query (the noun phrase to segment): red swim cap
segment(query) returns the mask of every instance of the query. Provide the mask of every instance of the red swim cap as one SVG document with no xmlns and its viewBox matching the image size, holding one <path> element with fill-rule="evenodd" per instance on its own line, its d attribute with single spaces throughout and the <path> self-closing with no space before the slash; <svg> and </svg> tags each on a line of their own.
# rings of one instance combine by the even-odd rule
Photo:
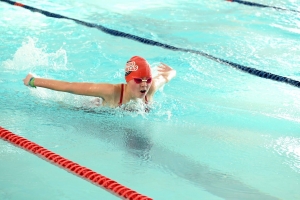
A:
<svg viewBox="0 0 300 200">
<path fill-rule="evenodd" d="M 148 62 L 143 58 L 138 56 L 134 56 L 126 63 L 125 72 L 125 76 L 126 82 L 128 82 L 134 78 L 151 77 L 152 77 L 150 66 Z"/>
</svg>

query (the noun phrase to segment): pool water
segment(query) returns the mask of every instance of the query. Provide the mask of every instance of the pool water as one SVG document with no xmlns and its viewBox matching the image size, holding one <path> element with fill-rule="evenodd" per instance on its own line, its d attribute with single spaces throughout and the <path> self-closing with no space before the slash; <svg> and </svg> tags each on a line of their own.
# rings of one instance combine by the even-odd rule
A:
<svg viewBox="0 0 300 200">
<path fill-rule="evenodd" d="M 62 156 L 89 168 L 153 199 L 300 199 L 300 193 L 300 88 L 251 75 L 196 54 L 170 50 L 111 35 L 76 23 L 70 20 L 53 18 L 15 6 L 0 2 L 0 50 L 0 126 L 26 138 Z M 53 0 L 40 2 L 22 0 L 22 4 L 84 21 L 177 47 L 201 51 L 219 58 L 300 81 L 299 63 L 300 59 L 300 13 L 242 5 L 238 3 L 216 0 L 199 2 L 182 0 L 146 1 L 120 1 L 114 0 L 109 2 L 70 0 L 62 2 Z M 78 81 L 119 83 L 124 82 L 124 65 L 132 55 L 140 55 L 148 60 L 154 71 L 159 62 L 165 63 L 177 70 L 177 76 L 156 94 L 151 113 L 138 112 L 130 113 L 117 109 L 95 107 L 92 102 L 94 98 L 56 92 L 41 88 L 28 88 L 23 85 L 22 79 L 30 72 L 37 76 L 68 81 Z M 35 156 L 0 139 L 0 199 L 118 199 L 118 197 Z M 254 0 L 258 3 L 300 11 L 300 3 L 294 0 L 278 1 Z"/>
</svg>

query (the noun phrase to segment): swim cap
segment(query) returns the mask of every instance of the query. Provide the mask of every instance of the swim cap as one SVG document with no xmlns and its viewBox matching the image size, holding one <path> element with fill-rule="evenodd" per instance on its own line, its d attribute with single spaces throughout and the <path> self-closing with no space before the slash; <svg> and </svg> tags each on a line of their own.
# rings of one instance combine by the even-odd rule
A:
<svg viewBox="0 0 300 200">
<path fill-rule="evenodd" d="M 125 76 L 126 82 L 128 82 L 134 78 L 148 77 L 152 77 L 150 66 L 148 62 L 143 58 L 138 56 L 134 56 L 128 61 L 127 61 L 125 69 Z"/>
</svg>

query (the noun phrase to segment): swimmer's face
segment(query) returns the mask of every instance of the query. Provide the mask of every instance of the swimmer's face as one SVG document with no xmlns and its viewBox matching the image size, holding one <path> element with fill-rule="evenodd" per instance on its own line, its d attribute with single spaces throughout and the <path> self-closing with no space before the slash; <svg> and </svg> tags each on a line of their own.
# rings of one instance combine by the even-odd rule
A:
<svg viewBox="0 0 300 200">
<path fill-rule="evenodd" d="M 151 86 L 152 82 L 152 78 L 148 77 L 142 77 L 140 78 L 134 78 L 128 82 L 128 84 L 131 90 L 134 97 L 137 98 L 144 98 L 148 91 Z"/>
</svg>

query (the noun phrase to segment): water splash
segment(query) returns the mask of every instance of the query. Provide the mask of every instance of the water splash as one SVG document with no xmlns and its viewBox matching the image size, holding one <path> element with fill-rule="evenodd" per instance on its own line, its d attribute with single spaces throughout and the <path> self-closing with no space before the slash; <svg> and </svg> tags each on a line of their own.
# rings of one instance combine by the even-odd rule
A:
<svg viewBox="0 0 300 200">
<path fill-rule="evenodd" d="M 13 56 L 13 58 L 5 61 L 3 63 L 4 68 L 10 69 L 21 70 L 30 70 L 34 71 L 34 69 L 39 68 L 37 69 L 43 68 L 57 70 L 67 70 L 67 56 L 66 51 L 62 48 L 53 53 L 47 53 L 46 50 L 46 46 L 38 47 L 37 48 L 38 39 L 34 38 L 28 37 L 26 41 L 23 42 L 21 47 L 19 47 Z"/>
<path fill-rule="evenodd" d="M 136 116 L 140 115 L 144 117 L 145 117 L 147 111 L 148 112 L 150 108 L 150 106 L 144 103 L 141 99 L 136 99 L 138 100 L 130 100 L 128 103 L 124 104 L 120 107 L 120 112 L 121 110 L 124 114 L 124 110 L 126 112 L 132 113 L 129 115 Z"/>
</svg>

